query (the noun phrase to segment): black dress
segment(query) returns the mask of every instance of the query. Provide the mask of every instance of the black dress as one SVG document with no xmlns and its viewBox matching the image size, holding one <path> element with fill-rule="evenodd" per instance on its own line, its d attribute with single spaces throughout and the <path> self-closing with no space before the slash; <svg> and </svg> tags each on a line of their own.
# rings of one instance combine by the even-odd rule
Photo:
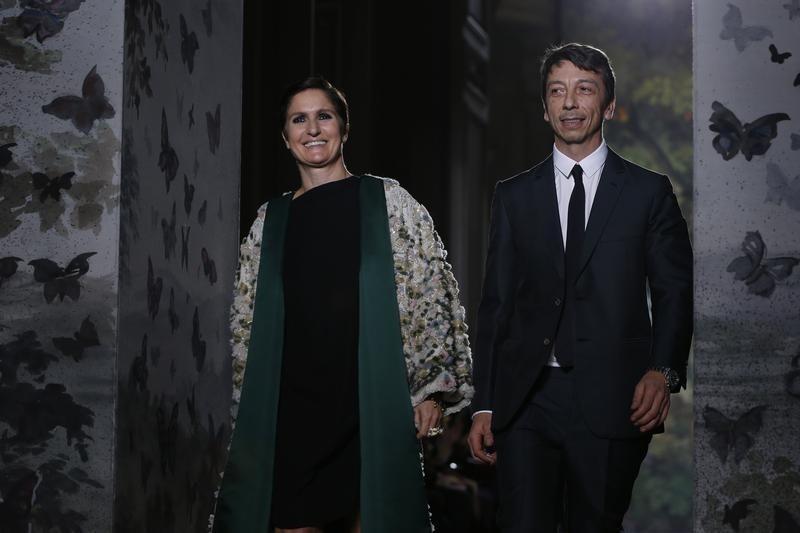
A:
<svg viewBox="0 0 800 533">
<path fill-rule="evenodd" d="M 358 362 L 358 278 L 360 257 L 359 202 L 359 178 L 352 177 L 315 187 L 292 201 L 289 213 L 284 253 L 283 275 L 285 307 L 285 331 L 277 425 L 275 466 L 273 484 L 272 519 L 274 527 L 293 528 L 308 526 L 325 526 L 357 511 L 359 500 Z"/>
</svg>

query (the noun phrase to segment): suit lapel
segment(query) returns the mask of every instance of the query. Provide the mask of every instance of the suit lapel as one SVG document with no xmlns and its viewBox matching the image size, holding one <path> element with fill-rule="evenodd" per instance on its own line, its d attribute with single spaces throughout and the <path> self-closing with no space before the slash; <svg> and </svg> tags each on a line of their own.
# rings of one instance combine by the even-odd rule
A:
<svg viewBox="0 0 800 533">
<path fill-rule="evenodd" d="M 545 244 L 548 256 L 552 258 L 553 265 L 557 272 L 560 279 L 564 279 L 564 253 L 562 232 L 558 208 L 558 202 L 555 185 L 555 172 L 551 156 L 536 168 L 534 185 L 535 189 L 533 197 L 537 203 L 537 208 L 541 212 L 545 230 L 544 231 L 547 240 Z"/>
<path fill-rule="evenodd" d="M 606 226 L 608 220 L 614 209 L 625 181 L 625 168 L 622 160 L 616 153 L 609 149 L 606 161 L 601 176 L 588 221 L 585 234 L 580 265 L 578 273 L 582 272 L 589 260 Z"/>
</svg>

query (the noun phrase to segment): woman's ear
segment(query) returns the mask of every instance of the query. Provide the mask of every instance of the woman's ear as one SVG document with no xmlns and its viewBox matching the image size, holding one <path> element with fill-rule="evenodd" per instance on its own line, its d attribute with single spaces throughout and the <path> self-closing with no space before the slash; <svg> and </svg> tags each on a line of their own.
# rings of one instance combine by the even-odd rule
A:
<svg viewBox="0 0 800 533">
<path fill-rule="evenodd" d="M 344 133 L 342 137 L 342 143 L 344 143 L 347 141 L 349 133 L 349 123 L 345 124 L 345 129 Z"/>
<path fill-rule="evenodd" d="M 288 140 L 286 137 L 285 132 L 281 132 L 281 137 L 283 140 L 287 149 L 289 149 L 290 148 Z"/>
</svg>

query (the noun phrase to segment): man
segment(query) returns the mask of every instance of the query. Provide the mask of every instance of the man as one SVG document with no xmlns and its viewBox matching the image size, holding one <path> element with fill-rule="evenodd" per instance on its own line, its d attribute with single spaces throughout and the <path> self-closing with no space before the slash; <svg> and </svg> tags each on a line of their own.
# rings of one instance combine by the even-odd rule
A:
<svg viewBox="0 0 800 533">
<path fill-rule="evenodd" d="M 668 179 L 625 160 L 606 147 L 601 126 L 615 114 L 614 74 L 605 52 L 587 45 L 569 44 L 546 51 L 541 66 L 544 117 L 554 132 L 554 154 L 534 168 L 497 184 L 493 201 L 484 289 L 478 316 L 474 356 L 475 412 L 468 442 L 475 459 L 496 465 L 498 486 L 498 522 L 503 532 L 556 532 L 560 523 L 571 533 L 620 532 L 636 477 L 653 433 L 662 432 L 672 393 L 684 386 L 692 328 L 692 255 L 687 228 Z"/>
</svg>

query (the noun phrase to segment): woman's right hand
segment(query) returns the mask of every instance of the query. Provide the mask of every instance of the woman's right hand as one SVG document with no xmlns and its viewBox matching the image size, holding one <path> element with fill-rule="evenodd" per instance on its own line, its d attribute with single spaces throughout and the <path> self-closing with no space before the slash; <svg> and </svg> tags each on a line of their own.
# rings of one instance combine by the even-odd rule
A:
<svg viewBox="0 0 800 533">
<path fill-rule="evenodd" d="M 438 401 L 432 399 L 428 399 L 414 407 L 414 421 L 418 432 L 416 436 L 419 439 L 437 435 L 441 432 L 441 426 L 443 415 L 442 408 Z M 428 435 L 432 429 L 434 434 Z"/>
</svg>

